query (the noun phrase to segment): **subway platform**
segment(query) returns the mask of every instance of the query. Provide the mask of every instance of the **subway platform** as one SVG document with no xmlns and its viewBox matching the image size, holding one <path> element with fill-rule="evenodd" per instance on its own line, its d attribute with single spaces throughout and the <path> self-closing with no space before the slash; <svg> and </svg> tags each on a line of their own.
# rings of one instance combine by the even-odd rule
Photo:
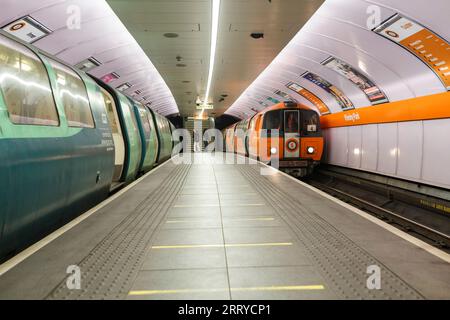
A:
<svg viewBox="0 0 450 320">
<path fill-rule="evenodd" d="M 285 174 L 260 164 L 219 163 L 216 157 L 201 153 L 193 164 L 176 164 L 172 161 L 167 162 L 57 231 L 0 266 L 0 299 L 319 299 L 450 299 L 450 259 L 449 255 L 377 219 Z M 224 154 L 216 154 L 220 159 Z"/>
</svg>

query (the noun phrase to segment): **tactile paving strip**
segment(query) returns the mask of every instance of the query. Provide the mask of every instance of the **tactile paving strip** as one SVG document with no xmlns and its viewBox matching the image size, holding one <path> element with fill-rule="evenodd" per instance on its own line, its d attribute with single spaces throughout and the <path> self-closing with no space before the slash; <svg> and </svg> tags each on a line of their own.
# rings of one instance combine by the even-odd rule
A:
<svg viewBox="0 0 450 320">
<path fill-rule="evenodd" d="M 331 288 L 341 299 L 424 299 L 421 295 L 375 258 L 314 212 L 305 208 L 298 200 L 282 192 L 268 179 L 264 176 L 260 175 L 259 166 L 239 165 L 239 169 L 242 174 L 251 181 L 254 187 L 264 196 L 266 200 L 289 226 L 309 254 L 312 264 L 317 266 L 319 272 L 331 284 Z M 377 265 L 381 271 L 381 289 L 368 289 L 366 283 L 368 277 L 367 266 Z"/>
<path fill-rule="evenodd" d="M 178 165 L 173 170 L 166 181 L 146 198 L 87 255 L 78 265 L 81 270 L 81 289 L 76 290 L 67 288 L 66 279 L 48 295 L 46 299 L 124 299 L 127 295 L 133 280 L 137 274 L 145 256 L 146 250 L 157 227 L 171 207 L 183 184 L 189 170 L 190 165 Z"/>
</svg>

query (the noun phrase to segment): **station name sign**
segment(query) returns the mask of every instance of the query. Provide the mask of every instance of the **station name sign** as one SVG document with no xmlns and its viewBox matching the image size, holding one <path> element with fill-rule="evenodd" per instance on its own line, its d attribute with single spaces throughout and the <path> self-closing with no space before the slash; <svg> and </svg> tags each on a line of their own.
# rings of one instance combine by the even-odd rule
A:
<svg viewBox="0 0 450 320">
<path fill-rule="evenodd" d="M 208 110 L 214 109 L 214 105 L 212 104 L 198 104 L 196 107 L 197 110 L 203 110 L 201 109 Z"/>
</svg>

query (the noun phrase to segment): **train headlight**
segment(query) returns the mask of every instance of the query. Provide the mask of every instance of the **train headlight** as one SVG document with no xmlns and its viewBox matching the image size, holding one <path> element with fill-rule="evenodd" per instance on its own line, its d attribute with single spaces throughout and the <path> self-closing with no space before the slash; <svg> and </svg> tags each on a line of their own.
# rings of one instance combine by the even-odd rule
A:
<svg viewBox="0 0 450 320">
<path fill-rule="evenodd" d="M 315 148 L 310 146 L 311 147 L 307 147 L 307 153 L 309 154 L 313 154 L 315 152 Z"/>
<path fill-rule="evenodd" d="M 277 148 L 273 147 L 270 149 L 271 154 L 276 154 L 277 152 Z"/>
</svg>

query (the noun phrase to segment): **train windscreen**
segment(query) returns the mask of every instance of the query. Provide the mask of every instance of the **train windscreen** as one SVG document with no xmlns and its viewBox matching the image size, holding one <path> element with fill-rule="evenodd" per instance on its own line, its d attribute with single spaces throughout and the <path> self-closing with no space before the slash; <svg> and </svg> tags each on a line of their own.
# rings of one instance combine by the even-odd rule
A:
<svg viewBox="0 0 450 320">
<path fill-rule="evenodd" d="M 307 110 L 303 110 L 301 118 L 302 119 L 301 132 L 302 136 L 319 136 L 321 135 L 320 130 L 320 120 L 318 115 L 316 112 Z"/>
</svg>

